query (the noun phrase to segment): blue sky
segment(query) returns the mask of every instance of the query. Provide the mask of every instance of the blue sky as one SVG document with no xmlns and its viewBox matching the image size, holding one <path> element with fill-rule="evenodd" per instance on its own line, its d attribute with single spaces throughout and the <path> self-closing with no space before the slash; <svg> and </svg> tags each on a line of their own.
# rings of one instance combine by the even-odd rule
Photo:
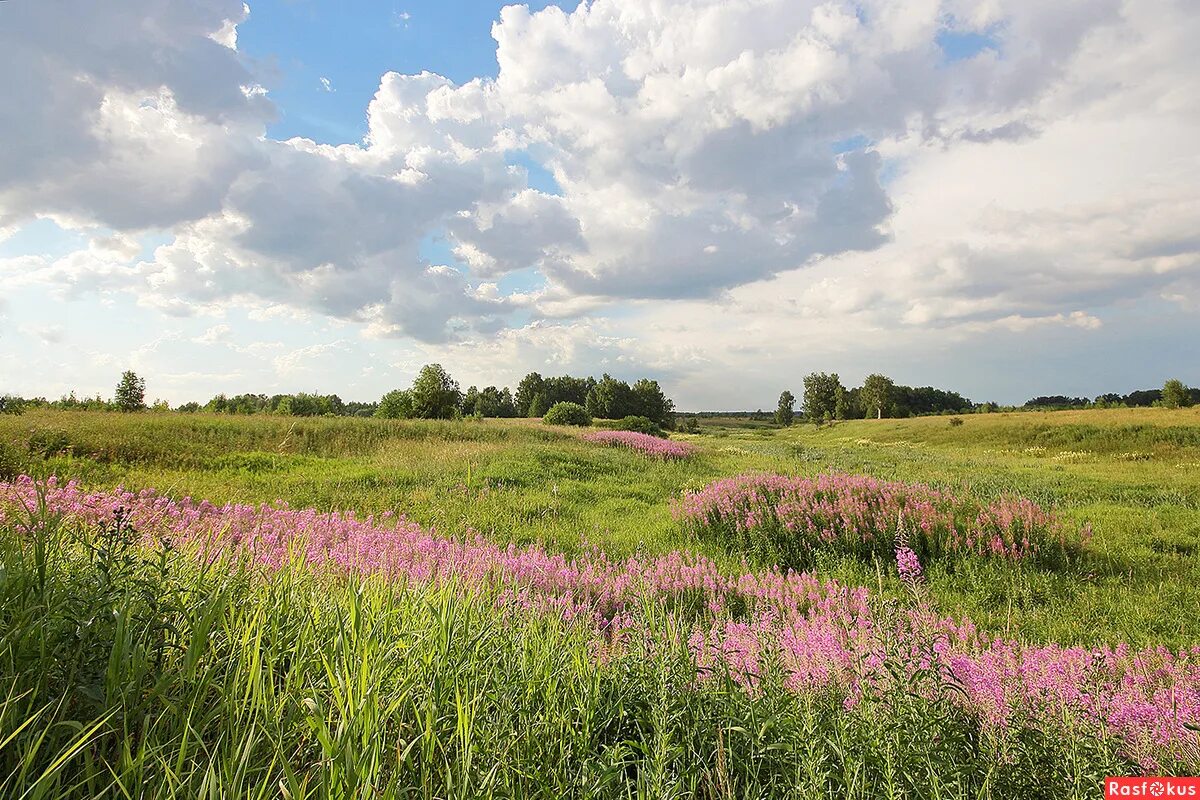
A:
<svg viewBox="0 0 1200 800">
<path fill-rule="evenodd" d="M 129 0 L 114 8 L 67 0 L 66 9 L 31 3 L 0 3 L 0 70 L 12 77 L 0 107 L 0 394 L 109 393 L 123 368 L 144 373 L 151 395 L 176 403 L 224 392 L 318 390 L 366 400 L 408 383 L 422 364 L 439 360 L 465 385 L 514 385 L 526 371 L 658 377 L 681 408 L 764 408 L 811 370 L 838 371 L 849 384 L 879 370 L 904 383 L 941 385 L 982 401 L 1020 402 L 1033 394 L 1094 394 L 1158 385 L 1169 375 L 1200 384 L 1200 357 L 1188 344 L 1200 335 L 1200 244 L 1196 239 L 1200 71 L 1190 53 L 1200 20 L 1185 0 L 1156 5 L 1080 0 L 1066 16 L 1055 5 L 1014 0 L 985 4 L 691 0 L 661 6 L 633 0 L 528 4 L 254 0 L 245 14 L 240 0 Z"/>
<path fill-rule="evenodd" d="M 379 87 L 379 76 L 388 71 L 404 73 L 435 72 L 461 84 L 477 77 L 495 77 L 498 70 L 491 27 L 504 3 L 467 1 L 445 2 L 395 2 L 391 0 L 350 0 L 334 3 L 317 0 L 257 0 L 248 19 L 238 30 L 239 49 L 263 66 L 271 96 L 281 112 L 278 120 L 267 129 L 272 138 L 304 137 L 332 144 L 359 141 L 366 133 L 365 108 Z M 526 5 L 536 11 L 552 4 L 537 0 Z M 574 10 L 576 3 L 559 3 L 565 10 Z"/>
</svg>

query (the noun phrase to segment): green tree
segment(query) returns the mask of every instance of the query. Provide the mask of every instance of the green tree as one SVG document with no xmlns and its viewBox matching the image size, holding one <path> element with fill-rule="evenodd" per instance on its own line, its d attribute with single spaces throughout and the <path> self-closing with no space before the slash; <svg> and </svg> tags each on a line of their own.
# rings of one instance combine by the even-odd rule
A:
<svg viewBox="0 0 1200 800">
<path fill-rule="evenodd" d="M 459 415 L 462 403 L 462 395 L 458 385 L 441 365 L 434 363 L 422 368 L 410 390 L 414 417 L 428 419 L 452 419 Z"/>
<path fill-rule="evenodd" d="M 114 404 L 120 411 L 127 412 L 139 411 L 145 408 L 145 381 L 132 371 L 124 371 L 115 391 Z"/>
<path fill-rule="evenodd" d="M 781 393 L 779 398 L 778 407 L 775 413 L 775 423 L 786 426 L 792 425 L 794 418 L 795 397 L 790 391 L 786 390 Z"/>
<path fill-rule="evenodd" d="M 890 411 L 892 394 L 894 389 L 894 382 L 889 378 L 881 374 L 871 374 L 864 381 L 860 394 L 861 404 L 869 415 L 872 411 L 877 419 L 882 419 L 886 410 Z"/>
<path fill-rule="evenodd" d="M 548 410 L 548 405 L 546 393 L 543 391 L 534 394 L 528 408 L 527 416 L 532 417 L 542 417 Z"/>
<path fill-rule="evenodd" d="M 1188 387 L 1178 379 L 1169 379 L 1164 384 L 1162 391 L 1162 405 L 1167 408 L 1177 408 L 1186 407 L 1191 405 L 1191 396 Z"/>
<path fill-rule="evenodd" d="M 542 416 L 547 408 L 543 407 L 540 414 L 533 413 L 531 406 L 536 395 L 545 391 L 545 381 L 538 372 L 530 372 L 519 382 L 515 396 L 515 401 L 517 416 L 523 417 Z"/>
<path fill-rule="evenodd" d="M 405 419 L 413 417 L 413 407 L 411 394 L 405 390 L 396 389 L 388 392 L 381 399 L 374 413 L 375 418 L 398 419 Z"/>
<path fill-rule="evenodd" d="M 830 374 L 822 373 L 811 373 L 803 378 L 804 388 L 804 411 L 807 418 L 815 424 L 820 424 L 825 421 L 833 419 L 837 412 L 838 389 L 842 388 L 839 376 L 835 373 Z"/>
<path fill-rule="evenodd" d="M 674 425 L 674 404 L 672 400 L 666 397 L 658 382 L 654 380 L 643 378 L 635 382 L 630 389 L 631 398 L 633 406 L 632 413 L 624 415 L 620 418 L 628 416 L 639 416 L 647 418 L 663 428 L 672 429 Z"/>
<path fill-rule="evenodd" d="M 0 395 L 0 414 L 21 415 L 24 410 L 24 404 L 20 397 L 6 394 L 7 395 Z"/>
<path fill-rule="evenodd" d="M 633 390 L 626 382 L 614 378 L 605 373 L 589 392 L 585 405 L 591 416 L 606 419 L 619 419 L 632 415 L 650 416 L 645 414 L 639 414 L 639 409 Z"/>
</svg>

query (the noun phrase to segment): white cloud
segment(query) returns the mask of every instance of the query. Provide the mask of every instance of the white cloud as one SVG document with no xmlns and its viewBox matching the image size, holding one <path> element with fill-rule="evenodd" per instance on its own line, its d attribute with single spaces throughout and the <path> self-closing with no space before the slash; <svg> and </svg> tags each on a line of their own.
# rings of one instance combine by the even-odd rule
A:
<svg viewBox="0 0 1200 800">
<path fill-rule="evenodd" d="M 770 0 L 595 0 L 572 11 L 507 6 L 494 27 L 500 75 L 458 85 L 438 74 L 385 74 L 368 109 L 364 142 L 335 146 L 266 137 L 273 104 L 237 51 L 237 25 L 250 11 L 238 0 L 204 0 L 163 10 L 150 0 L 135 0 L 115 10 L 81 5 L 69 20 L 38 3 L 0 5 L 0 69 L 14 78 L 0 105 L 0 236 L 41 215 L 88 234 L 88 246 L 62 257 L 15 255 L 0 261 L 7 286 L 46 285 L 65 299 L 133 291 L 142 306 L 179 317 L 241 307 L 254 319 L 336 319 L 356 323 L 368 336 L 409 338 L 436 352 L 535 362 L 655 365 L 697 385 L 780 343 L 781 329 L 820 353 L 868 352 L 885 336 L 917 344 L 1053 330 L 1076 336 L 1101 336 L 1111 316 L 1155 302 L 1194 310 L 1200 281 L 1200 166 L 1193 148 L 1200 131 L 1200 71 L 1191 55 L 1200 21 L 1185 0 L 928 0 L 919 3 Z M 937 43 L 946 33 L 984 36 L 992 46 L 953 60 Z M 420 247 L 429 236 L 445 236 L 465 270 L 425 262 Z M 552 175 L 559 194 L 535 191 L 513 155 L 539 162 Z M 221 324 L 194 338 L 197 345 L 226 344 L 239 338 Z M 532 272 L 546 285 L 505 290 L 505 275 Z M 174 238 L 147 255 L 141 243 L 149 230 L 168 230 Z M 293 351 L 268 354 L 287 371 L 304 361 Z"/>
</svg>

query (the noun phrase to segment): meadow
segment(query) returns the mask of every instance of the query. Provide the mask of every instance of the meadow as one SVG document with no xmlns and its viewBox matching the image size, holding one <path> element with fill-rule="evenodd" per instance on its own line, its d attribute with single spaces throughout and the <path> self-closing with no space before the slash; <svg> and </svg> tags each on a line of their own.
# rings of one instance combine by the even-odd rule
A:
<svg viewBox="0 0 1200 800">
<path fill-rule="evenodd" d="M 527 419 L 445 422 L 36 411 L 0 419 L 0 531 L 0 796 L 542 797 L 1097 797 L 1103 775 L 1200 770 L 1194 726 L 1200 719 L 1200 410 L 1124 409 L 857 421 L 783 429 L 707 419 L 700 434 L 671 436 L 695 451 L 668 458 Z M 745 475 L 782 475 L 745 495 L 718 482 Z"/>
</svg>

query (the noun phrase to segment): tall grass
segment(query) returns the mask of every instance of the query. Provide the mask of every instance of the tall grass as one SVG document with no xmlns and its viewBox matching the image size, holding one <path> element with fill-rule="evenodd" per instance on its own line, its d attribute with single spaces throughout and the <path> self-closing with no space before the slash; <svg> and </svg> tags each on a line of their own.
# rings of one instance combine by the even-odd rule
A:
<svg viewBox="0 0 1200 800">
<path fill-rule="evenodd" d="M 635 610 L 642 633 L 616 648 L 585 623 L 517 607 L 498 615 L 496 594 L 484 587 L 388 582 L 378 575 L 332 574 L 292 561 L 264 574 L 242 552 L 207 561 L 177 550 L 148 548 L 122 517 L 88 530 L 35 507 L 26 519 L 0 526 L 0 796 L 19 798 L 176 797 L 394 798 L 559 797 L 1094 797 L 1102 775 L 1133 769 L 1115 741 L 1081 734 L 1065 718 L 1060 726 L 1016 729 L 1001 739 L 929 679 L 894 685 L 849 707 L 835 691 L 794 692 L 780 667 L 764 661 L 750 689 L 729 669 L 698 668 L 688 636 L 690 620 L 651 601 Z"/>
<path fill-rule="evenodd" d="M 153 493 L 85 494 L 75 487 L 22 482 L 3 488 L 0 675 L 11 680 L 0 721 L 1 761 L 16 796 L 119 796 L 141 786 L 162 786 L 161 796 L 243 796 L 253 791 L 297 797 L 642 796 L 876 796 L 882 784 L 899 796 L 1082 796 L 1113 771 L 1187 768 L 1197 740 L 1186 726 L 1200 720 L 1200 652 L 1036 647 L 979 636 L 970 624 L 936 617 L 913 584 L 915 605 L 903 608 L 809 575 L 756 572 L 725 575 L 710 562 L 685 556 L 615 562 L 599 554 L 568 561 L 535 548 L 502 550 L 487 542 L 440 538 L 409 524 L 285 509 L 176 503 Z"/>
</svg>

